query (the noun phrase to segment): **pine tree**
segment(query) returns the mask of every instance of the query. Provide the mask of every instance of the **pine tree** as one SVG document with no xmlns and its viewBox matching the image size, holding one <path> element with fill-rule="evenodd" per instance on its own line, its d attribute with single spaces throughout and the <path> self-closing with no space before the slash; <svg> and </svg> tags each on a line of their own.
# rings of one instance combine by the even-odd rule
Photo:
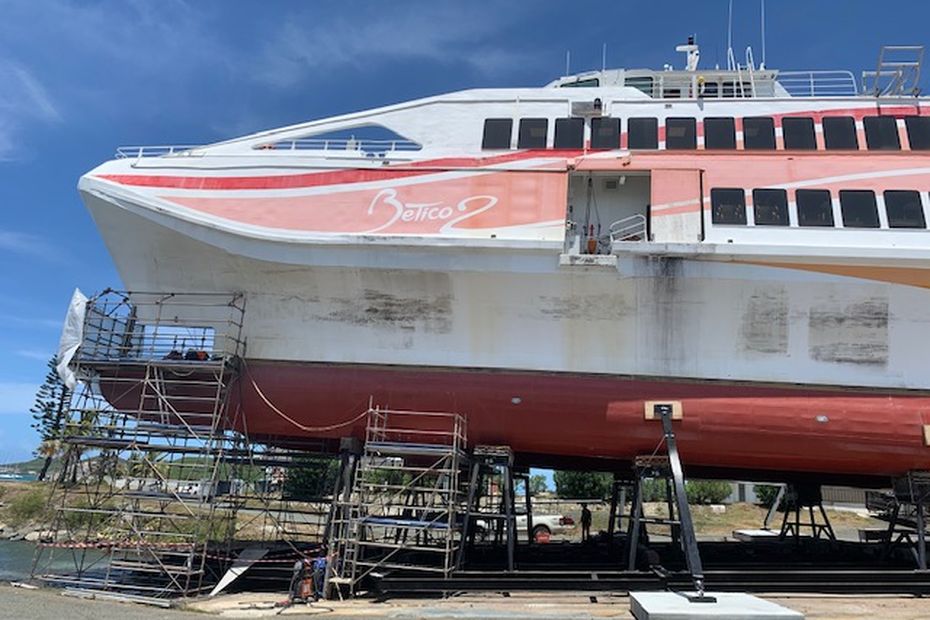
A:
<svg viewBox="0 0 930 620">
<path fill-rule="evenodd" d="M 30 410 L 34 420 L 32 426 L 39 434 L 41 438 L 41 443 L 36 452 L 37 456 L 45 458 L 43 466 L 38 476 L 38 480 L 42 481 L 46 476 L 53 459 L 60 451 L 60 443 L 64 418 L 68 408 L 71 394 L 58 375 L 56 368 L 56 359 L 53 355 L 47 364 L 48 370 L 44 382 L 38 389 L 34 406 Z"/>
</svg>

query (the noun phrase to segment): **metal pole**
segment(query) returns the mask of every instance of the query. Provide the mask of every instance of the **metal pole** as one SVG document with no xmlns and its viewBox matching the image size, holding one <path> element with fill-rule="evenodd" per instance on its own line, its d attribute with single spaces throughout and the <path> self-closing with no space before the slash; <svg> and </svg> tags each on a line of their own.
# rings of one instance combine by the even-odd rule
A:
<svg viewBox="0 0 930 620">
<path fill-rule="evenodd" d="M 697 591 L 697 597 L 691 598 L 692 601 L 707 601 L 713 597 L 705 597 L 704 590 L 704 572 L 698 548 L 691 514 L 687 499 L 683 473 L 672 423 L 672 407 L 668 405 L 656 405 L 656 411 L 661 417 L 669 458 L 669 462 L 675 487 L 675 493 L 678 505 L 681 541 L 687 564 Z"/>
<path fill-rule="evenodd" d="M 628 571 L 636 571 L 636 564 L 637 550 L 639 539 L 641 523 L 642 507 L 642 472 L 639 471 L 635 482 L 633 499 L 631 509 L 631 514 L 627 539 L 628 549 Z"/>
</svg>

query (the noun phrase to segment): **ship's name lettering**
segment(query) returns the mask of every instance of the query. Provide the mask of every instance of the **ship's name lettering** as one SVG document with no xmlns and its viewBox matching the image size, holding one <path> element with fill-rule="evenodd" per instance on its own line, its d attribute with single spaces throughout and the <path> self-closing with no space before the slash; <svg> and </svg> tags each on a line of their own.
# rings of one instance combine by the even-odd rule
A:
<svg viewBox="0 0 930 620">
<path fill-rule="evenodd" d="M 371 199 L 367 212 L 371 217 L 385 207 L 394 209 L 390 220 L 373 231 L 383 230 L 400 221 L 406 223 L 416 222 L 439 221 L 445 222 L 447 227 L 491 208 L 498 202 L 498 197 L 487 195 L 476 195 L 463 198 L 454 205 L 445 204 L 441 201 L 428 203 L 421 203 L 405 202 L 398 198 L 397 190 L 390 188 L 381 190 Z"/>
</svg>

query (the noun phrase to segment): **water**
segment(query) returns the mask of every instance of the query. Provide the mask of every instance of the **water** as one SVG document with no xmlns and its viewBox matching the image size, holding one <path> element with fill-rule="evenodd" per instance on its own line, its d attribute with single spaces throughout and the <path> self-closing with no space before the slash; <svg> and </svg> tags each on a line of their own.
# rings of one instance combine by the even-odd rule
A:
<svg viewBox="0 0 930 620">
<path fill-rule="evenodd" d="M 30 576 L 35 549 L 35 544 L 23 541 L 0 541 L 0 581 L 16 581 L 26 579 Z"/>
</svg>

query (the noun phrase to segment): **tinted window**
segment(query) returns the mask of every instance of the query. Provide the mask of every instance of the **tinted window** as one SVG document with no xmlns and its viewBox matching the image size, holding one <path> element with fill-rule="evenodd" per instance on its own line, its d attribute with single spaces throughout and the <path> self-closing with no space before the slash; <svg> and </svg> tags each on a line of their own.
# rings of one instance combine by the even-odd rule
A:
<svg viewBox="0 0 930 620">
<path fill-rule="evenodd" d="M 753 194 L 753 205 L 755 224 L 765 226 L 789 226 L 789 215 L 786 189 L 754 189 Z"/>
<path fill-rule="evenodd" d="M 666 119 L 666 149 L 696 149 L 696 122 L 694 118 L 679 118 L 671 117 Z"/>
<path fill-rule="evenodd" d="M 832 227 L 834 222 L 830 191 L 826 190 L 808 190 L 800 189 L 795 192 L 798 214 L 798 225 L 803 226 L 821 226 Z"/>
<path fill-rule="evenodd" d="M 905 118 L 905 123 L 908 135 L 909 144 L 912 150 L 930 150 L 930 117 L 924 117 L 910 116 Z"/>
<path fill-rule="evenodd" d="M 628 121 L 628 148 L 633 149 L 658 149 L 658 122 L 656 118 L 630 118 Z"/>
<path fill-rule="evenodd" d="M 847 228 L 879 228 L 879 220 L 875 194 L 870 190 L 840 190 L 839 195 L 843 224 Z"/>
<path fill-rule="evenodd" d="M 863 118 L 868 150 L 900 150 L 900 144 L 897 123 L 894 117 L 884 116 L 872 116 Z"/>
<path fill-rule="evenodd" d="M 591 148 L 602 149 L 615 149 L 619 147 L 620 124 L 620 119 L 616 118 L 602 117 L 592 118 L 591 125 Z"/>
<path fill-rule="evenodd" d="M 520 120 L 518 142 L 518 148 L 546 148 L 548 119 L 543 118 L 526 118 Z"/>
<path fill-rule="evenodd" d="M 599 78 L 590 78 L 588 79 L 577 80 L 569 83 L 562 84 L 559 86 L 563 88 L 572 87 L 595 87 L 599 86 Z"/>
<path fill-rule="evenodd" d="M 890 228 L 926 228 L 925 218 L 918 191 L 888 190 L 883 193 Z"/>
<path fill-rule="evenodd" d="M 713 82 L 709 81 L 704 84 L 702 93 L 704 97 L 713 98 L 719 97 L 719 82 Z"/>
<path fill-rule="evenodd" d="M 782 125 L 785 150 L 812 150 L 816 149 L 816 142 L 814 130 L 814 123 L 812 118 L 789 117 L 782 119 Z"/>
<path fill-rule="evenodd" d="M 584 142 L 584 118 L 558 118 L 555 123 L 555 131 L 554 148 L 561 149 L 579 149 L 583 148 Z"/>
<path fill-rule="evenodd" d="M 635 88 L 648 95 L 653 97 L 654 81 L 653 77 L 626 77 L 623 85 Z"/>
<path fill-rule="evenodd" d="M 711 194 L 712 220 L 714 224 L 723 224 L 746 225 L 745 193 L 743 189 L 725 189 L 713 188 Z"/>
<path fill-rule="evenodd" d="M 835 117 L 823 117 L 822 124 L 825 144 L 825 148 L 829 150 L 854 150 L 858 149 L 858 145 L 855 121 L 853 117 L 845 116 L 839 116 Z"/>
<path fill-rule="evenodd" d="M 743 132 L 744 148 L 748 150 L 774 150 L 776 146 L 773 118 L 768 117 L 748 117 L 743 119 Z"/>
<path fill-rule="evenodd" d="M 704 118 L 705 149 L 736 149 L 735 126 L 734 119 L 731 117 Z"/>
<path fill-rule="evenodd" d="M 482 149 L 510 149 L 513 119 L 487 119 L 485 121 L 482 142 Z"/>
</svg>

